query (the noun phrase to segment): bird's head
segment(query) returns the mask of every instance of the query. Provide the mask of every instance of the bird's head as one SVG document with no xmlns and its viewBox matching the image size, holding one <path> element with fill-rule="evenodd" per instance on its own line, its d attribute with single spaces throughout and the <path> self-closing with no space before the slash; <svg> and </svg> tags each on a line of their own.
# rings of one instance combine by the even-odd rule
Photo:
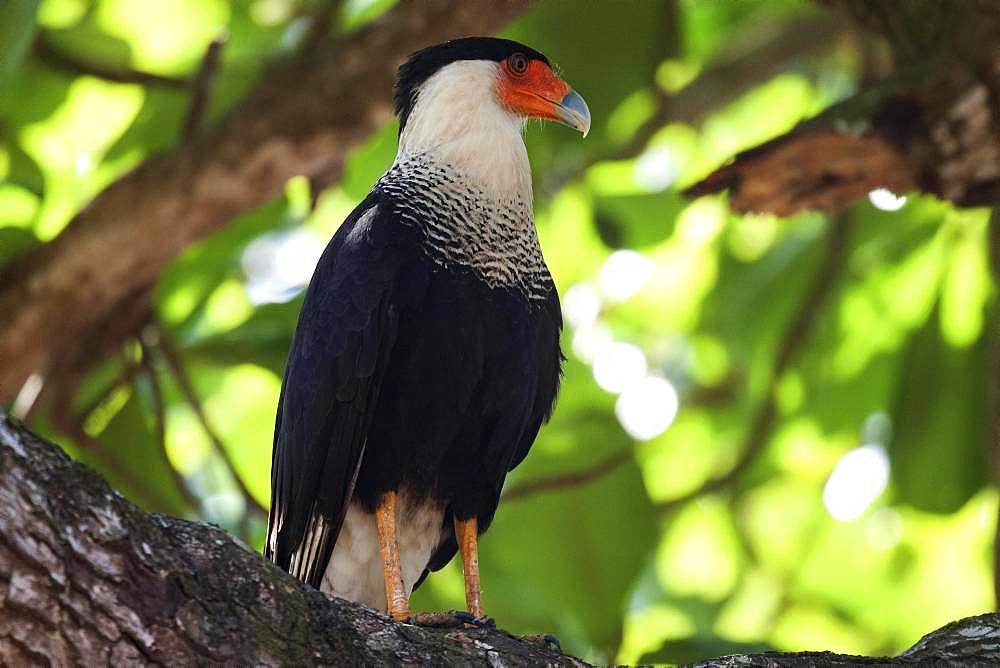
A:
<svg viewBox="0 0 1000 668">
<path fill-rule="evenodd" d="M 431 100 L 421 99 L 436 95 L 476 97 L 476 93 L 485 90 L 491 93 L 495 104 L 520 120 L 536 118 L 558 122 L 580 131 L 585 137 L 590 127 L 590 114 L 585 100 L 553 71 L 547 58 L 539 52 L 515 41 L 488 37 L 470 37 L 450 41 L 415 52 L 400 68 L 396 83 L 394 100 L 402 134 L 413 111 Z"/>
<path fill-rule="evenodd" d="M 504 173 L 523 182 L 528 168 L 521 131 L 528 119 L 536 118 L 562 123 L 586 135 L 590 128 L 590 114 L 584 99 L 556 74 L 543 54 L 515 41 L 486 37 L 469 37 L 450 41 L 415 52 L 399 69 L 394 96 L 396 112 L 400 121 L 400 154 L 433 150 L 449 163 L 466 170 L 473 177 L 480 173 L 493 180 L 499 179 L 499 190 L 505 188 Z"/>
</svg>

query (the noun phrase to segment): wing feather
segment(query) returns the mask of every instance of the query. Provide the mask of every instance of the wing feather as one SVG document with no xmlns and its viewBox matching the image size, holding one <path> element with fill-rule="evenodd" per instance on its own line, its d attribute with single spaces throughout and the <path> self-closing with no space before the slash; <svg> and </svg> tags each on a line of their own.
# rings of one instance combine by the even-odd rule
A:
<svg viewBox="0 0 1000 668">
<path fill-rule="evenodd" d="M 343 521 L 363 457 L 367 432 L 389 356 L 395 344 L 399 309 L 396 289 L 414 255 L 406 229 L 393 221 L 389 206 L 380 206 L 378 196 L 372 194 L 349 216 L 326 248 L 318 264 L 305 297 L 285 371 L 277 412 L 272 461 L 272 496 L 264 556 L 299 578 L 319 588 Z"/>
</svg>

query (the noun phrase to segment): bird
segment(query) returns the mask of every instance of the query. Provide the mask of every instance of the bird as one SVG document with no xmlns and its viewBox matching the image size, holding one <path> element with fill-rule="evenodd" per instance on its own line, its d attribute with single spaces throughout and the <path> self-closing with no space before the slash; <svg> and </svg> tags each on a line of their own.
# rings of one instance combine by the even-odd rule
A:
<svg viewBox="0 0 1000 668">
<path fill-rule="evenodd" d="M 461 554 L 468 619 L 484 620 L 477 541 L 495 517 L 506 475 L 525 458 L 540 429 L 552 413 L 562 373 L 561 309 L 557 291 L 542 254 L 533 217 L 532 179 L 523 133 L 529 118 L 554 121 L 587 135 L 591 121 L 587 103 L 555 71 L 545 55 L 516 41 L 491 37 L 466 37 L 414 52 L 398 69 L 392 98 L 399 122 L 398 151 L 393 163 L 333 235 L 317 264 L 305 294 L 287 360 L 277 410 L 272 455 L 271 498 L 264 552 L 271 562 L 326 594 L 363 603 L 403 621 L 420 622 L 409 606 L 410 593 L 429 575 Z"/>
</svg>

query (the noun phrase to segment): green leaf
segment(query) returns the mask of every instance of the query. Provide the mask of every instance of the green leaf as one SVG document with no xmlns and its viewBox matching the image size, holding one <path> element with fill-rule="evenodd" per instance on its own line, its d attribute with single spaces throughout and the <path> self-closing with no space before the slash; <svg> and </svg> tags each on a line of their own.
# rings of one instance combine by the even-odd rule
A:
<svg viewBox="0 0 1000 668">
<path fill-rule="evenodd" d="M 985 339 L 967 348 L 952 348 L 943 338 L 937 317 L 931 317 L 912 338 L 907 348 L 905 363 L 899 382 L 899 394 L 893 412 L 894 437 L 889 448 L 898 500 L 930 512 L 951 513 L 956 511 L 987 483 L 989 467 L 986 455 L 985 436 L 987 393 L 987 361 Z"/>
<path fill-rule="evenodd" d="M 31 231 L 16 227 L 0 227 L 0 269 L 29 250 L 36 247 L 41 243 L 35 235 Z"/>
<path fill-rule="evenodd" d="M 626 12 L 619 3 L 590 3 L 583 14 L 578 3 L 566 2 L 538 3 L 506 31 L 503 35 L 543 50 L 569 84 L 586 99 L 594 123 L 586 140 L 569 128 L 550 126 L 539 132 L 535 126 L 529 129 L 526 138 L 536 178 L 553 167 L 569 167 L 580 162 L 586 154 L 596 154 L 611 143 L 609 122 L 615 109 L 632 94 L 648 87 L 658 62 L 658 38 L 665 20 L 665 2 L 630 3 Z M 571 29 L 553 30 L 553 26 L 572 27 Z"/>
<path fill-rule="evenodd" d="M 234 221 L 208 238 L 190 247 L 161 273 L 154 296 L 157 311 L 166 322 L 180 330 L 182 338 L 192 333 L 197 324 L 197 317 L 211 295 L 228 276 L 242 276 L 240 258 L 246 244 L 263 233 L 294 221 L 295 217 L 291 212 L 287 196 L 283 195 Z"/>
<path fill-rule="evenodd" d="M 194 341 L 184 350 L 192 360 L 216 364 L 237 364 L 247 362 L 269 369 L 277 376 L 282 376 L 292 337 L 302 302 L 301 297 L 286 303 L 264 304 L 257 308 L 248 320 L 232 330 Z"/>
<path fill-rule="evenodd" d="M 157 441 L 151 408 L 141 383 L 119 391 L 122 398 L 128 398 L 99 431 L 96 444 L 78 449 L 79 459 L 100 471 L 116 489 L 148 511 L 162 512 L 177 516 L 186 516 L 192 511 L 180 490 L 161 446 Z M 114 394 L 105 403 L 112 412 L 117 404 Z"/>
<path fill-rule="evenodd" d="M 19 66 L 33 39 L 38 27 L 37 22 L 37 12 L 40 0 L 0 0 L 0 86 Z"/>
</svg>

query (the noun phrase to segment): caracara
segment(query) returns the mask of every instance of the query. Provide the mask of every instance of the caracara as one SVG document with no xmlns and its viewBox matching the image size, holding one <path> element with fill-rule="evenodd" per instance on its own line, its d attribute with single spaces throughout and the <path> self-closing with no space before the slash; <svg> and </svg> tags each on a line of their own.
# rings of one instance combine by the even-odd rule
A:
<svg viewBox="0 0 1000 668">
<path fill-rule="evenodd" d="M 394 98 L 400 129 L 396 160 L 337 231 L 322 254 L 306 292 L 285 371 L 277 412 L 272 461 L 272 493 L 265 554 L 279 566 L 324 592 L 385 610 L 398 620 L 413 620 L 408 596 L 430 571 L 438 570 L 461 552 L 468 613 L 483 619 L 476 542 L 494 518 L 506 475 L 523 460 L 553 407 L 560 379 L 560 302 L 540 248 L 533 219 L 531 170 L 521 132 L 529 118 L 552 120 L 587 134 L 591 120 L 586 102 L 552 71 L 546 56 L 524 45 L 504 39 L 477 37 L 451 41 L 416 52 L 399 68 Z"/>
</svg>

